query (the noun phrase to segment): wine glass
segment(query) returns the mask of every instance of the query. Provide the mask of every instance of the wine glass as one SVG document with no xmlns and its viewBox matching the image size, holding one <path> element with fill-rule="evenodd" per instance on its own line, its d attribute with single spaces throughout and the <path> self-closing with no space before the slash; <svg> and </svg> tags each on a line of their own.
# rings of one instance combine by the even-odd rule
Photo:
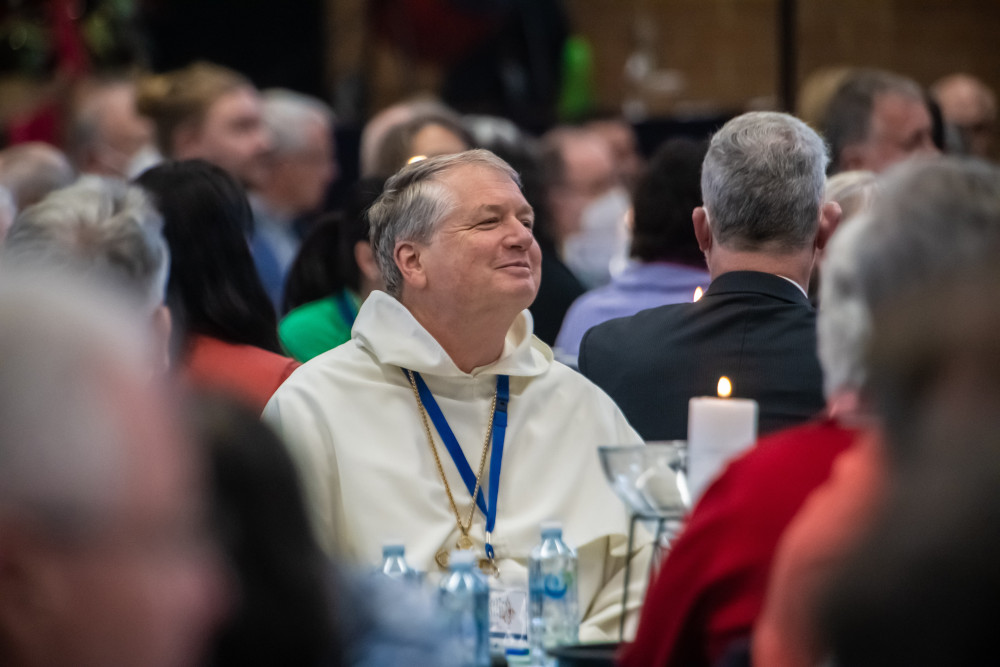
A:
<svg viewBox="0 0 1000 667">
<path fill-rule="evenodd" d="M 687 482 L 687 442 L 680 440 L 647 443 L 643 445 L 599 446 L 600 459 L 606 477 L 613 490 L 622 500 L 628 509 L 630 517 L 627 553 L 632 554 L 636 521 L 649 520 L 656 522 L 654 550 L 647 575 L 647 586 L 652 576 L 654 564 L 659 560 L 660 552 L 671 535 L 668 526 L 676 526 L 691 507 L 691 498 Z M 622 604 L 623 611 L 626 607 L 631 560 L 626 563 Z M 620 639 L 624 636 L 624 610 L 620 622 Z"/>
<path fill-rule="evenodd" d="M 682 518 L 690 507 L 691 500 L 686 477 L 687 441 L 676 441 L 651 442 L 644 445 L 612 446 L 598 447 L 605 476 L 615 492 L 625 503 L 632 515 L 645 519 L 661 520 Z"/>
</svg>

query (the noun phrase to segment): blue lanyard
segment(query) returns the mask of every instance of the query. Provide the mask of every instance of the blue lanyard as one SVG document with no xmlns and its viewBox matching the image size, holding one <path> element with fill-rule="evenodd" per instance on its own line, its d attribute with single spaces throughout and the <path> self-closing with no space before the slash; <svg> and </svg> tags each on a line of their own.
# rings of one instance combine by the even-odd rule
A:
<svg viewBox="0 0 1000 667">
<path fill-rule="evenodd" d="M 348 327 L 352 327 L 357 316 L 357 312 L 346 290 L 343 290 L 334 296 L 334 302 L 342 319 Z"/>
<path fill-rule="evenodd" d="M 509 398 L 509 375 L 498 375 L 496 386 L 496 402 L 491 435 L 492 448 L 490 461 L 489 484 L 489 505 L 487 506 L 480 487 L 475 499 L 476 504 L 486 517 L 486 554 L 491 560 L 495 558 L 494 550 L 491 541 L 491 534 L 495 526 L 500 476 L 507 420 L 507 410 Z M 459 472 L 470 494 L 474 492 L 476 485 L 476 477 L 447 421 L 426 384 L 418 372 L 412 372 L 418 391 L 421 401 Z M 403 369 L 404 375 L 408 375 L 411 371 Z"/>
</svg>

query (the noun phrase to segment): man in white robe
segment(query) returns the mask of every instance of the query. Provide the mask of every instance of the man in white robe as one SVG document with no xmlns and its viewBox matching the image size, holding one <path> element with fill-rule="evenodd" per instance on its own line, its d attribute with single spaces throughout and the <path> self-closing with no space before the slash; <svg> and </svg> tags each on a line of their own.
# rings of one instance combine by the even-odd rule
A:
<svg viewBox="0 0 1000 667">
<path fill-rule="evenodd" d="M 528 554 L 539 539 L 539 523 L 550 518 L 563 522 L 565 540 L 579 550 L 580 641 L 617 640 L 629 517 L 602 475 L 597 446 L 642 442 L 609 397 L 588 380 L 556 361 L 548 347 L 532 335 L 532 320 L 526 309 L 535 297 L 540 279 L 540 252 L 532 233 L 533 213 L 520 191 L 517 173 L 490 152 L 478 150 L 421 161 L 403 169 L 387 183 L 385 192 L 369 213 L 373 246 L 389 293 L 374 292 L 361 307 L 349 342 L 306 363 L 274 394 L 263 415 L 284 435 L 303 476 L 316 528 L 326 547 L 377 565 L 384 541 L 403 540 L 410 565 L 422 570 L 442 572 L 445 554 L 459 544 L 470 545 L 491 572 L 494 589 L 526 593 Z M 633 555 L 629 611 L 640 603 L 650 549 L 648 537 L 642 536 Z M 443 444 L 431 403 L 438 406 L 460 449 L 454 458 Z M 461 457 L 473 476 L 468 487 L 458 469 Z M 481 505 L 472 509 L 476 477 L 483 491 Z M 509 377 L 509 401 L 504 399 L 502 377 Z M 487 536 L 489 516 L 496 522 Z M 428 394 L 417 392 L 422 381 Z"/>
</svg>

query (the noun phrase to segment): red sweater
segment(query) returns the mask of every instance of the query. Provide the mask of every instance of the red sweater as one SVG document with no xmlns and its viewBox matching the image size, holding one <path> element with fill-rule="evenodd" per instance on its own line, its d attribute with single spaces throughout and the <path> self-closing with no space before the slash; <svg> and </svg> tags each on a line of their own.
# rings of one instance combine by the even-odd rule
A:
<svg viewBox="0 0 1000 667">
<path fill-rule="evenodd" d="M 833 459 L 851 444 L 858 432 L 843 427 L 831 420 L 821 420 L 790 428 L 759 440 L 758 445 L 731 463 L 702 496 L 651 586 L 642 611 L 635 641 L 622 650 L 618 663 L 624 667 L 668 666 L 691 667 L 710 665 L 722 656 L 734 641 L 748 639 L 763 603 L 771 563 L 779 538 L 808 495 L 829 477 Z"/>
<path fill-rule="evenodd" d="M 194 335 L 189 342 L 188 352 L 183 363 L 183 376 L 194 385 L 221 390 L 240 398 L 257 411 L 261 412 L 271 396 L 288 376 L 301 364 L 294 360 L 254 346 L 231 344 L 212 337 Z"/>
</svg>

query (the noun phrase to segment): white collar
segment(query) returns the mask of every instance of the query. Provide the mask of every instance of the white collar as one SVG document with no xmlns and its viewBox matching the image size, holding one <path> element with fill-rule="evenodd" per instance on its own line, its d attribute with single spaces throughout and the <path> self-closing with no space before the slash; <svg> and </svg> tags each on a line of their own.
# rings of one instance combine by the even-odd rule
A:
<svg viewBox="0 0 1000 667">
<path fill-rule="evenodd" d="M 781 278 L 782 278 L 794 285 L 807 299 L 809 298 L 806 289 L 802 287 L 799 283 L 792 279 L 786 276 L 779 274 L 774 274 Z"/>
<path fill-rule="evenodd" d="M 466 373 L 459 369 L 441 346 L 398 300 L 381 291 L 373 291 L 361 306 L 352 331 L 352 339 L 363 349 L 370 352 L 380 363 L 404 367 L 426 374 L 453 377 L 487 374 L 505 374 L 513 376 L 537 376 L 545 372 L 553 362 L 553 354 L 550 348 L 532 334 L 533 321 L 527 309 L 518 314 L 506 335 L 503 352 L 497 361 Z"/>
</svg>

